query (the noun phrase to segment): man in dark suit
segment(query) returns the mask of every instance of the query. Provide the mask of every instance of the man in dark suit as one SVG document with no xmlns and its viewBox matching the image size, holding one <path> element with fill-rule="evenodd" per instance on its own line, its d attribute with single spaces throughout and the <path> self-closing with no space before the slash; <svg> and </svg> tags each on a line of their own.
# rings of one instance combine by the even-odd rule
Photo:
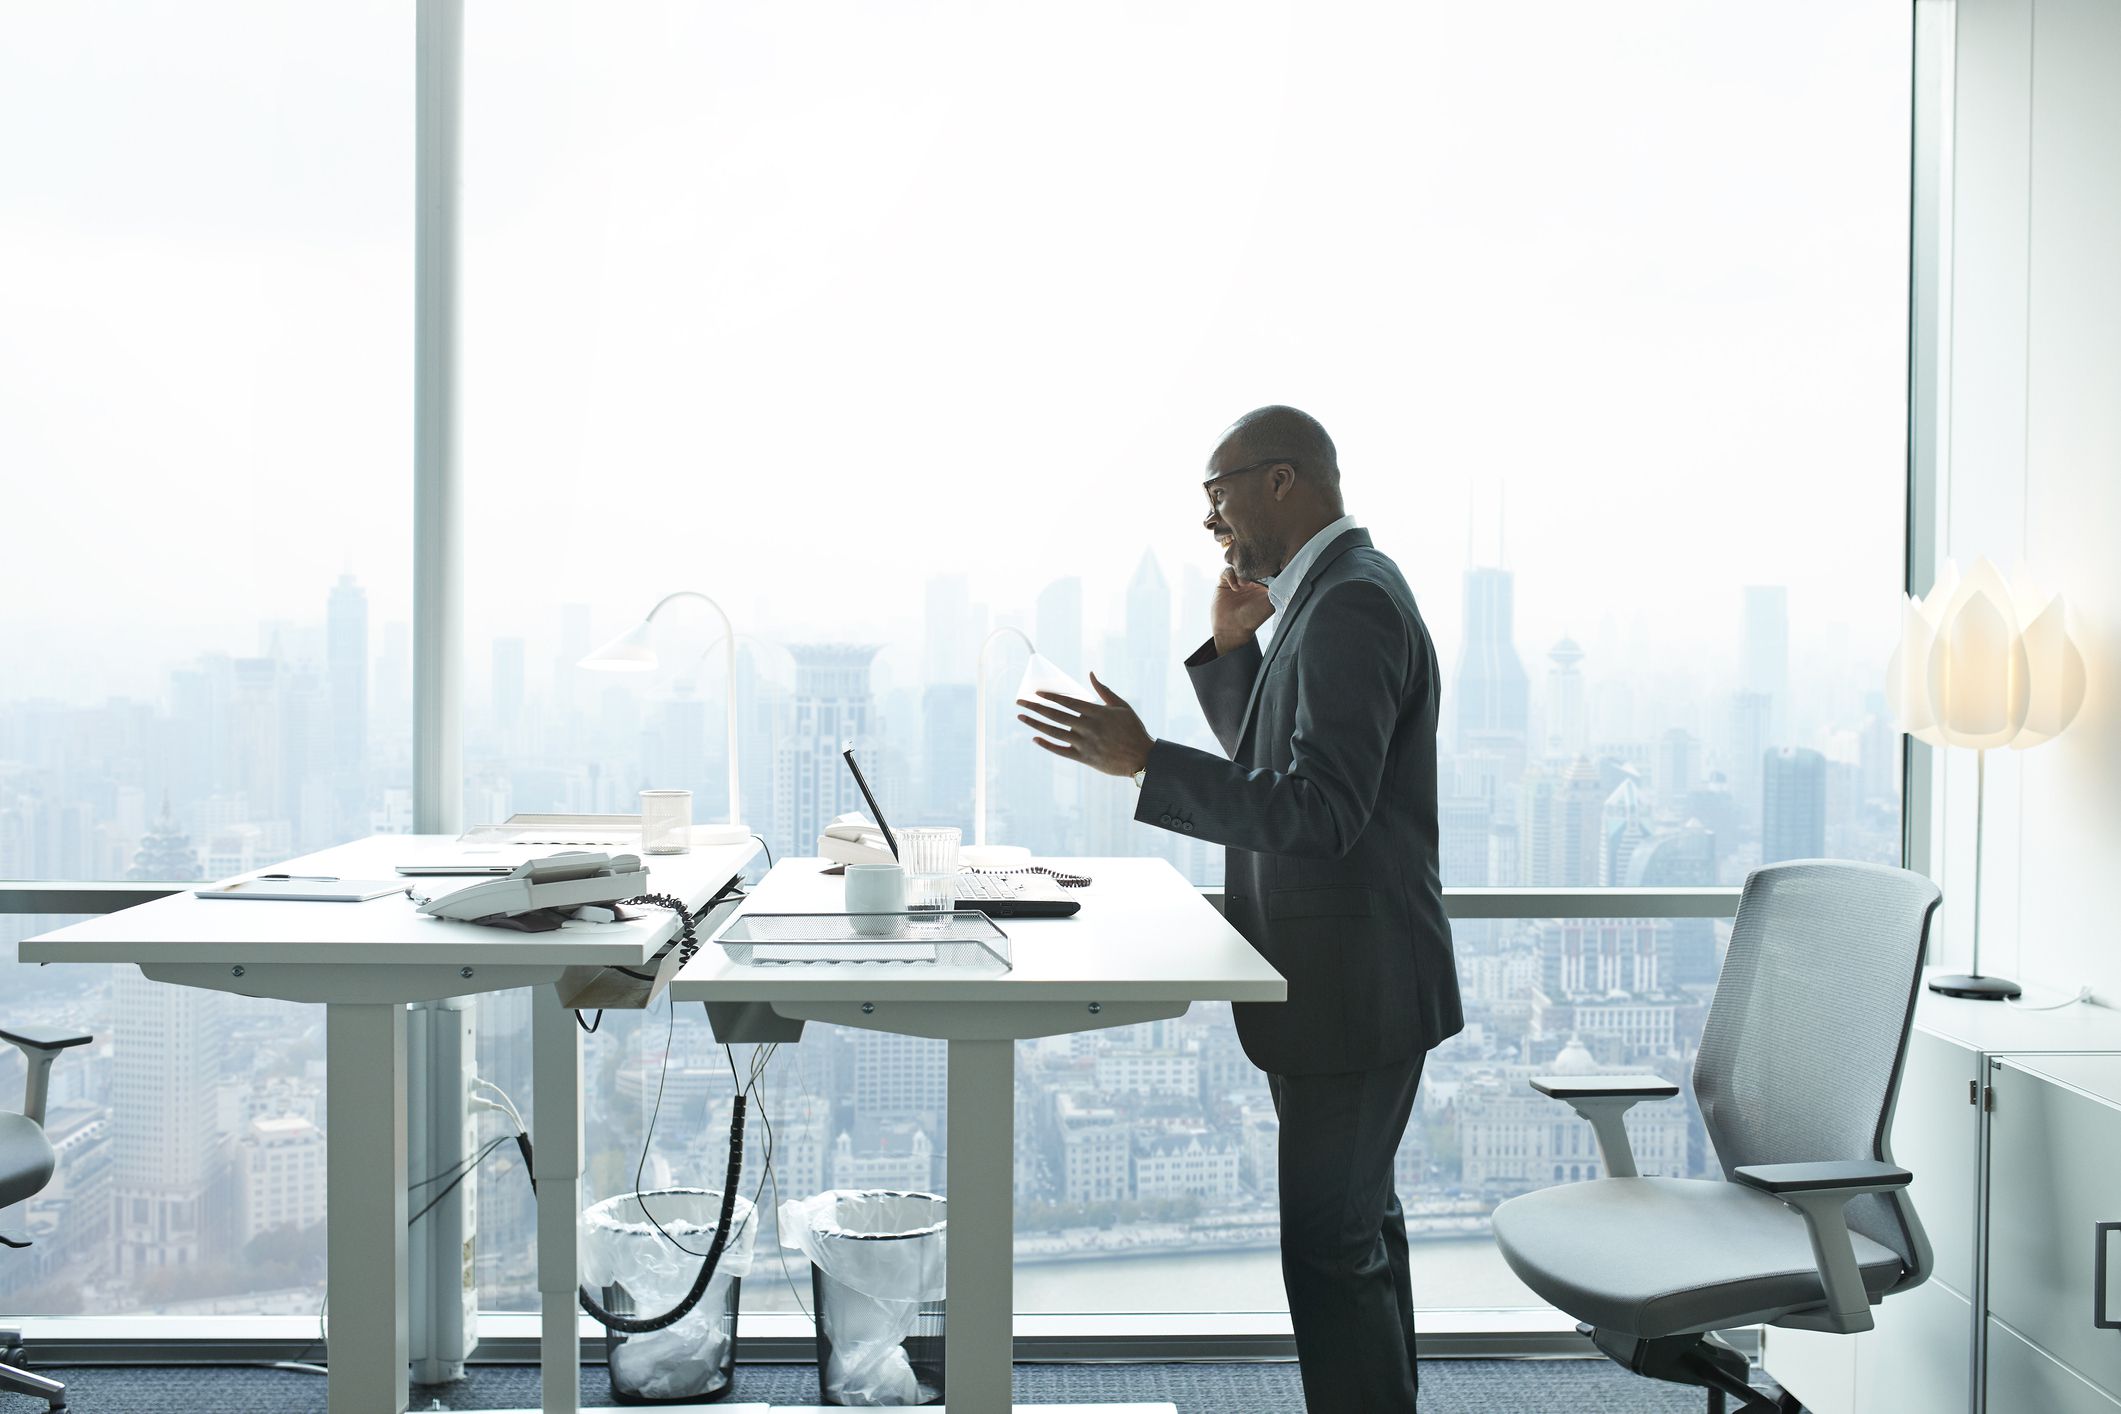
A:
<svg viewBox="0 0 2121 1414">
<path fill-rule="evenodd" d="M 1440 883 L 1436 743 L 1440 688 L 1435 652 L 1410 590 L 1395 565 L 1343 511 L 1335 446 L 1320 424 L 1295 408 L 1267 407 L 1248 414 L 1226 431 L 1207 465 L 1205 527 L 1227 550 L 1212 613 L 1213 635 L 1185 663 L 1206 716 L 1227 757 L 1152 738 L 1128 705 L 1092 676 L 1099 703 L 1044 694 L 1020 716 L 1049 750 L 1138 784 L 1138 820 L 1226 845 L 1226 916 L 1288 980 L 1286 1004 L 1237 1004 L 1235 1022 L 1246 1053 L 1267 1075 L 1278 1113 L 1282 1262 L 1307 1402 L 1314 1414 L 1391 1414 L 1414 1409 L 1418 1379 L 1406 1234 L 1392 1172 L 1427 1052 L 1464 1025 Z M 1254 633 L 1272 616 L 1279 622 L 1264 653 Z"/>
</svg>

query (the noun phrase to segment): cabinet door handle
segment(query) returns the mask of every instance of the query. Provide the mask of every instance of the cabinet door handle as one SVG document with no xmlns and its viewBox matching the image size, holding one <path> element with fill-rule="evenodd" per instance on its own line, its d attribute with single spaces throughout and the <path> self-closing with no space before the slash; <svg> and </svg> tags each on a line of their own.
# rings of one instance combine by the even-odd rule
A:
<svg viewBox="0 0 2121 1414">
<path fill-rule="evenodd" d="M 2095 1222 L 2095 1257 L 2093 1319 L 2094 1327 L 2121 1331 L 2121 1319 L 2110 1318 L 2107 1299 L 2108 1288 L 2109 1236 L 2121 1228 L 2121 1222 Z"/>
</svg>

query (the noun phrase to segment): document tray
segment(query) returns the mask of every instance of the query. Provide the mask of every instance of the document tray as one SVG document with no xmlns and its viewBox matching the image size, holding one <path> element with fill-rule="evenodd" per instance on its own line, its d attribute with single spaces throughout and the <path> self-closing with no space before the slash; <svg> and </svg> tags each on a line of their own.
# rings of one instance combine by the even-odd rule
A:
<svg viewBox="0 0 2121 1414">
<path fill-rule="evenodd" d="M 750 965 L 788 964 L 919 965 L 1006 972 L 1011 964 L 1009 938 L 983 913 L 969 910 L 943 913 L 815 914 L 738 914 L 714 938 L 733 962 Z"/>
</svg>

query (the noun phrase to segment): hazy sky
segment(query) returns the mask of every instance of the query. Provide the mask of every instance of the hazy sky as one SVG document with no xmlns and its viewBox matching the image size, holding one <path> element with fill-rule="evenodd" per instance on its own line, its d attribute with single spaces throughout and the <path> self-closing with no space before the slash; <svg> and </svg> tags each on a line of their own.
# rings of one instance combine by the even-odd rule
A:
<svg viewBox="0 0 2121 1414">
<path fill-rule="evenodd" d="M 1742 584 L 1790 584 L 1793 659 L 1884 657 L 1894 631 L 1903 484 L 1909 10 L 1902 0 L 1724 4 L 887 4 L 471 4 L 467 24 L 463 381 L 472 653 L 494 632 L 548 632 L 555 604 L 588 601 L 612 632 L 673 586 L 715 593 L 755 632 L 917 644 L 922 579 L 960 569 L 997 612 L 1025 611 L 1045 581 L 1082 574 L 1098 632 L 1144 550 L 1213 573 L 1197 481 L 1218 429 L 1254 404 L 1291 401 L 1321 416 L 1340 444 L 1349 507 L 1399 559 L 1449 654 L 1473 506 L 1486 562 L 1504 488 L 1522 648 L 1615 632 L 1644 664 L 1734 656 Z M 0 617 L 13 695 L 154 689 L 164 664 L 206 647 L 249 650 L 259 618 L 314 617 L 341 568 L 360 575 L 376 622 L 410 615 L 412 5 L 211 4 L 15 6 L 0 70 Z"/>
</svg>

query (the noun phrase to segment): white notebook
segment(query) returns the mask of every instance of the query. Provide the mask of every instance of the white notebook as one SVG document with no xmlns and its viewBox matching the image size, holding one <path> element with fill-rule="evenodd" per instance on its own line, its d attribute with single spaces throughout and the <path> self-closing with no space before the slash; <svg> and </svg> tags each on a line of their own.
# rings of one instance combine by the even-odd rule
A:
<svg viewBox="0 0 2121 1414">
<path fill-rule="evenodd" d="M 358 880 L 299 878 L 258 878 L 237 881 L 194 890 L 195 897 L 207 899 L 249 899 L 297 901 L 360 902 L 408 891 L 409 880 Z"/>
</svg>

